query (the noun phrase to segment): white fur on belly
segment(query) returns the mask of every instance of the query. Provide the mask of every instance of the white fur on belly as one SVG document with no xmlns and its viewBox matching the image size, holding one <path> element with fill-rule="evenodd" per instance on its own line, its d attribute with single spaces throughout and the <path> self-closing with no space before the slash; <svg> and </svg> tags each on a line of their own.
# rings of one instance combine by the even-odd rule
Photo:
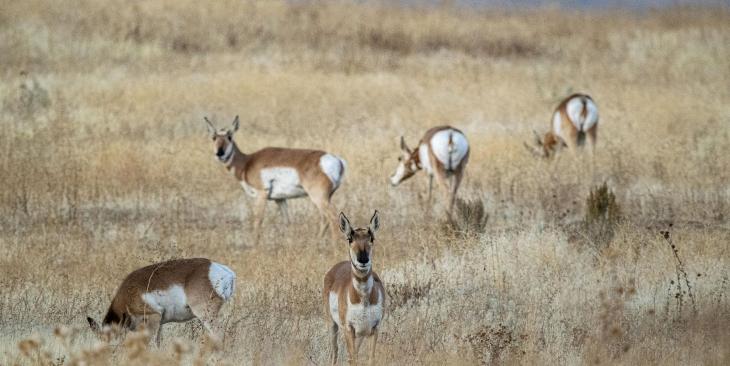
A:
<svg viewBox="0 0 730 366">
<path fill-rule="evenodd" d="M 248 184 L 247 184 L 245 180 L 241 180 L 240 183 L 243 189 L 249 196 L 253 197 L 257 197 L 258 193 L 253 187 Z"/>
<path fill-rule="evenodd" d="M 153 311 L 162 315 L 162 322 L 183 322 L 195 318 L 187 303 L 185 291 L 180 285 L 174 285 L 164 290 L 155 290 L 142 295 L 142 299 Z"/>
<path fill-rule="evenodd" d="M 435 133 L 431 140 L 431 147 L 435 156 L 444 167 L 448 170 L 452 170 L 456 168 L 469 151 L 469 146 L 466 137 L 462 134 L 452 129 L 446 129 Z M 451 149 L 449 146 L 449 139 L 451 138 L 452 144 Z"/>
<path fill-rule="evenodd" d="M 329 179 L 332 183 L 333 187 L 333 191 L 337 189 L 340 185 L 344 176 L 346 164 L 344 160 L 334 155 L 328 153 L 321 156 L 319 164 L 323 172 Z"/>
<path fill-rule="evenodd" d="M 361 298 L 361 302 L 357 304 L 350 303 L 349 294 L 348 297 L 348 306 L 346 316 L 346 321 L 348 325 L 352 326 L 357 336 L 365 336 L 370 334 L 373 328 L 377 326 L 381 322 L 383 315 L 383 297 L 381 292 L 377 288 L 373 288 L 373 291 L 378 291 L 377 303 L 371 304 L 366 303 L 369 296 Z"/>
<path fill-rule="evenodd" d="M 334 322 L 340 327 L 342 327 L 342 325 L 340 321 L 338 305 L 338 297 L 337 293 L 333 292 L 329 292 L 329 306 L 330 314 Z"/>
<path fill-rule="evenodd" d="M 269 199 L 284 199 L 301 197 L 306 195 L 306 192 L 301 184 L 300 178 L 296 169 L 291 167 L 262 168 L 260 175 L 264 188 L 268 193 Z"/>
<path fill-rule="evenodd" d="M 585 132 L 598 122 L 598 113 L 596 105 L 592 100 L 585 98 L 586 108 L 587 109 L 585 119 L 582 115 L 583 109 L 583 101 L 584 97 L 574 97 L 566 104 L 566 111 L 569 118 L 578 131 L 582 131 Z"/>
<path fill-rule="evenodd" d="M 209 269 L 209 276 L 208 276 L 212 286 L 217 294 L 225 301 L 229 300 L 232 296 L 235 289 L 235 285 L 236 275 L 230 268 L 220 263 L 212 262 Z"/>
</svg>

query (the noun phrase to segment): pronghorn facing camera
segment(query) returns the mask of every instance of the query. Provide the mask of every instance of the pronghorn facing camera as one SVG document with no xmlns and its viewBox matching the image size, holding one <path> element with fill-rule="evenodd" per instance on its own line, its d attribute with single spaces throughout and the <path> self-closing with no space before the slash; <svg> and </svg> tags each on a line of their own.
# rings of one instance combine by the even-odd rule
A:
<svg viewBox="0 0 730 366">
<path fill-rule="evenodd" d="M 551 129 L 542 138 L 535 132 L 535 146 L 525 145 L 535 156 L 550 157 L 561 147 L 566 146 L 574 154 L 578 146 L 584 146 L 586 139 L 591 147 L 591 152 L 595 151 L 599 118 L 597 106 L 589 95 L 576 93 L 563 100 L 554 111 L 551 122 Z"/>
<path fill-rule="evenodd" d="M 469 144 L 464 134 L 459 130 L 449 126 L 440 126 L 429 129 L 420 141 L 417 147 L 413 150 L 408 147 L 402 136 L 400 141 L 401 155 L 395 173 L 390 177 L 391 185 L 396 186 L 412 176 L 421 169 L 425 170 L 429 180 L 428 199 L 430 204 L 434 176 L 447 201 L 447 212 L 451 214 L 455 201 L 457 192 L 463 177 L 470 151 Z"/>
<path fill-rule="evenodd" d="M 375 239 L 374 235 L 379 227 L 379 219 L 378 214 L 376 210 L 367 228 L 353 228 L 344 213 L 340 213 L 340 229 L 344 233 L 348 243 L 348 252 L 349 260 L 338 263 L 329 270 L 324 278 L 323 298 L 324 304 L 325 320 L 329 330 L 332 349 L 331 360 L 332 365 L 337 364 L 338 346 L 337 336 L 339 329 L 343 330 L 346 343 L 349 364 L 355 364 L 359 347 L 365 337 L 369 338 L 369 355 L 371 365 L 374 359 L 379 327 L 384 315 L 385 291 L 382 282 L 376 273 L 372 271 L 372 250 Z"/>
<path fill-rule="evenodd" d="M 99 335 L 103 327 L 116 326 L 123 329 L 135 330 L 139 325 L 144 324 L 152 336 L 156 336 L 156 342 L 159 347 L 162 336 L 162 325 L 169 322 L 185 322 L 195 318 L 199 318 L 213 339 L 221 340 L 220 327 L 217 317 L 222 304 L 231 299 L 235 288 L 236 274 L 227 266 L 202 258 L 171 260 L 154 264 L 135 270 L 127 276 L 119 287 L 100 326 L 92 317 L 86 317 L 91 329 Z"/>
<path fill-rule="evenodd" d="M 267 201 L 271 200 L 275 201 L 285 222 L 289 221 L 286 200 L 307 196 L 316 206 L 325 220 L 321 232 L 329 225 L 334 239 L 338 236 L 335 223 L 337 211 L 331 202 L 331 197 L 341 184 L 344 177 L 346 164 L 343 159 L 323 151 L 313 150 L 267 147 L 250 154 L 243 153 L 233 140 L 233 134 L 239 129 L 239 118 L 236 116 L 230 129 L 216 129 L 206 116 L 205 121 L 214 144 L 214 151 L 217 158 L 241 185 L 247 194 L 256 198 L 254 213 L 254 233 L 258 241 Z"/>
</svg>

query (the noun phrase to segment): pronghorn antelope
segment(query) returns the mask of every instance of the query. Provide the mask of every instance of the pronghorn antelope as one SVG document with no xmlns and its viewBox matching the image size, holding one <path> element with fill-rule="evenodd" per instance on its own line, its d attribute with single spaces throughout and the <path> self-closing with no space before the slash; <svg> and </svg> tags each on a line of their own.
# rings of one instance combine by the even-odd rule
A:
<svg viewBox="0 0 730 366">
<path fill-rule="evenodd" d="M 554 111 L 551 123 L 551 129 L 541 138 L 538 133 L 533 131 L 535 135 L 535 144 L 538 146 L 531 146 L 526 143 L 524 144 L 535 156 L 549 157 L 561 147 L 566 146 L 573 153 L 575 154 L 577 146 L 582 146 L 587 138 L 593 153 L 596 143 L 599 117 L 597 106 L 590 96 L 585 94 L 573 94 L 562 101 Z"/>
<path fill-rule="evenodd" d="M 332 154 L 317 150 L 310 150 L 267 147 L 250 154 L 242 153 L 233 140 L 233 134 L 239 129 L 239 118 L 236 116 L 230 129 L 216 129 L 208 119 L 204 118 L 213 140 L 216 158 L 233 174 L 248 195 L 256 198 L 254 213 L 254 235 L 258 239 L 267 201 L 271 200 L 275 201 L 285 222 L 289 222 L 286 200 L 306 196 L 310 198 L 325 219 L 321 232 L 329 225 L 334 239 L 338 236 L 335 223 L 337 211 L 331 202 L 331 197 L 341 184 L 344 177 L 346 165 L 344 160 Z"/>
<path fill-rule="evenodd" d="M 434 176 L 448 202 L 447 211 L 450 215 L 454 205 L 458 189 L 463 178 L 466 165 L 468 161 L 470 150 L 468 142 L 464 134 L 459 130 L 449 126 L 440 126 L 429 129 L 420 141 L 416 149 L 412 150 L 407 146 L 402 135 L 399 143 L 403 154 L 399 157 L 399 163 L 394 174 L 390 177 L 391 185 L 396 186 L 413 175 L 421 169 L 425 170 L 429 180 L 428 200 L 430 204 Z"/>
<path fill-rule="evenodd" d="M 100 326 L 93 318 L 87 317 L 91 329 L 99 335 L 103 327 L 117 326 L 123 329 L 135 330 L 139 325 L 144 324 L 152 336 L 156 336 L 156 342 L 159 347 L 162 336 L 162 325 L 169 322 L 185 322 L 195 318 L 200 319 L 212 338 L 219 340 L 221 336 L 217 316 L 222 305 L 232 297 L 234 291 L 236 275 L 231 269 L 224 265 L 201 258 L 171 260 L 154 264 L 135 270 L 126 277 L 118 289 Z"/>
<path fill-rule="evenodd" d="M 337 363 L 338 347 L 337 335 L 339 328 L 343 330 L 347 348 L 348 360 L 351 364 L 356 363 L 358 350 L 364 337 L 368 337 L 370 342 L 369 356 L 371 365 L 374 359 L 379 327 L 384 315 L 385 291 L 382 282 L 376 273 L 372 271 L 372 250 L 375 239 L 374 235 L 379 227 L 379 220 L 378 213 L 376 210 L 367 228 L 353 228 L 344 213 L 340 213 L 340 229 L 345 235 L 347 239 L 349 260 L 338 263 L 329 270 L 324 278 L 323 300 L 324 304 L 325 319 L 330 333 L 332 350 L 331 361 L 333 365 Z"/>
</svg>

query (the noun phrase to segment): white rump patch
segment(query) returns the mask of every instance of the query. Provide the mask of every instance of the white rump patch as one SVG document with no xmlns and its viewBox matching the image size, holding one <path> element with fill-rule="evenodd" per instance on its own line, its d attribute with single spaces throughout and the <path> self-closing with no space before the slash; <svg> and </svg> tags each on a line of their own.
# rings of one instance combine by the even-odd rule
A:
<svg viewBox="0 0 730 366">
<path fill-rule="evenodd" d="M 598 114 L 597 107 L 593 101 L 587 98 L 581 97 L 574 97 L 566 104 L 566 113 L 571 121 L 578 131 L 585 132 L 598 122 Z M 583 112 L 583 101 L 584 99 L 586 108 L 585 117 L 582 116 Z"/>
<path fill-rule="evenodd" d="M 323 172 L 329 179 L 332 183 L 333 187 L 333 191 L 337 189 L 340 185 L 344 176 L 346 165 L 344 160 L 332 154 L 326 153 L 320 157 L 319 165 Z"/>
<path fill-rule="evenodd" d="M 228 301 L 232 297 L 235 287 L 236 275 L 230 268 L 220 263 L 212 262 L 209 269 L 209 279 L 211 284 L 215 291 L 224 301 Z"/>
<path fill-rule="evenodd" d="M 562 123 L 562 119 L 560 111 L 556 111 L 554 114 L 552 123 L 553 125 L 553 132 L 556 136 L 560 136 L 562 139 L 562 129 L 561 127 Z"/>
<path fill-rule="evenodd" d="M 446 129 L 435 133 L 430 142 L 434 155 L 447 170 L 453 170 L 458 166 L 469 151 L 469 146 L 466 138 L 463 134 L 451 129 Z M 451 140 L 451 145 L 449 144 L 449 140 Z"/>
<path fill-rule="evenodd" d="M 342 327 L 342 325 L 340 321 L 338 305 L 338 297 L 337 293 L 333 292 L 329 292 L 329 306 L 330 314 L 334 322 L 340 327 Z"/>
<path fill-rule="evenodd" d="M 162 315 L 162 322 L 184 322 L 193 319 L 194 315 L 188 306 L 185 292 L 182 286 L 178 285 L 174 285 L 164 290 L 155 290 L 142 295 L 142 299 L 153 311 Z"/>
<path fill-rule="evenodd" d="M 346 316 L 347 324 L 353 326 L 356 336 L 365 336 L 370 334 L 373 328 L 379 324 L 383 317 L 383 295 L 378 289 L 374 289 L 374 291 L 378 291 L 378 296 L 375 304 L 368 304 L 369 293 L 367 297 L 361 297 L 361 302 L 357 304 L 352 304 L 348 296 L 348 304 Z"/>
<path fill-rule="evenodd" d="M 296 169 L 291 167 L 276 167 L 274 168 L 270 168 L 262 169 L 260 173 L 262 182 L 265 190 L 268 192 L 269 199 L 286 199 L 306 196 L 306 192 L 302 186 L 299 175 Z"/>
</svg>

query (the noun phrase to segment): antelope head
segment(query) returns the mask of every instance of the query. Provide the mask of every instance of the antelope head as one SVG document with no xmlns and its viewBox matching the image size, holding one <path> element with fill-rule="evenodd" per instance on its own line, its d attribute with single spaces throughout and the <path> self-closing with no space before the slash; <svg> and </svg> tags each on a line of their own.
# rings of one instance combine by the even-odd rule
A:
<svg viewBox="0 0 730 366">
<path fill-rule="evenodd" d="M 214 143 L 214 149 L 215 155 L 220 162 L 225 163 L 230 162 L 234 152 L 235 145 L 232 138 L 233 134 L 238 130 L 240 124 L 238 115 L 233 121 L 230 129 L 216 129 L 207 117 L 203 117 L 207 125 L 208 131 Z"/>
<path fill-rule="evenodd" d="M 131 324 L 130 318 L 123 314 L 120 316 L 115 313 L 110 309 L 109 311 L 101 323 L 99 323 L 91 317 L 86 318 L 92 332 L 99 338 L 105 341 L 108 341 L 123 334 L 124 329 L 130 328 Z"/>
<path fill-rule="evenodd" d="M 373 215 L 367 228 L 353 228 L 345 214 L 341 212 L 339 217 L 340 225 L 340 229 L 345 235 L 348 242 L 349 250 L 349 256 L 353 272 L 360 277 L 367 276 L 371 269 L 372 264 L 371 257 L 373 245 L 375 240 L 374 235 L 379 228 L 379 220 L 378 211 L 376 210 Z"/>
<path fill-rule="evenodd" d="M 412 150 L 406 144 L 403 136 L 400 137 L 400 144 L 401 154 L 398 158 L 398 165 L 395 172 L 390 178 L 391 185 L 396 186 L 411 177 L 421 169 L 420 159 L 419 158 L 418 149 Z"/>
<path fill-rule="evenodd" d="M 558 149 L 564 146 L 564 144 L 553 132 L 547 132 L 544 136 L 540 136 L 537 132 L 533 130 L 534 140 L 533 144 L 524 143 L 524 145 L 531 154 L 539 158 L 550 158 L 556 153 Z"/>
</svg>

